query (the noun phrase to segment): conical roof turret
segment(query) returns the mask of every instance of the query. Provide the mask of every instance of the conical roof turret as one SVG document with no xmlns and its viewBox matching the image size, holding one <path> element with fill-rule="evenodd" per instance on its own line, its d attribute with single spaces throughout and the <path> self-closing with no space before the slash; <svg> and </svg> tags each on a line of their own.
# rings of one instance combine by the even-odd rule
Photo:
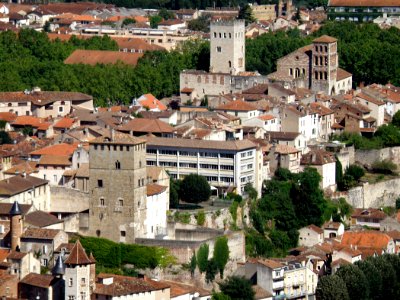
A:
<svg viewBox="0 0 400 300">
<path fill-rule="evenodd" d="M 59 255 L 55 264 L 52 270 L 52 274 L 55 275 L 64 275 L 65 273 L 65 265 L 62 259 L 61 255 Z"/>
<path fill-rule="evenodd" d="M 13 216 L 18 215 L 22 215 L 22 211 L 17 201 L 14 201 L 13 205 L 9 213 L 9 214 Z"/>
</svg>

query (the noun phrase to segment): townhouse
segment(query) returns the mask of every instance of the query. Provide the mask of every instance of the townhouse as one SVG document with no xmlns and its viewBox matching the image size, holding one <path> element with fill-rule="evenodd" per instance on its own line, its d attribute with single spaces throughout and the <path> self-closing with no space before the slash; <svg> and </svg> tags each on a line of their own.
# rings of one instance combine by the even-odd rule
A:
<svg viewBox="0 0 400 300">
<path fill-rule="evenodd" d="M 308 109 L 300 105 L 299 106 L 287 105 L 282 109 L 281 118 L 281 130 L 291 132 L 298 132 L 302 133 L 305 137 L 307 142 L 311 140 L 319 137 L 319 122 L 318 116 L 316 112 Z"/>
</svg>

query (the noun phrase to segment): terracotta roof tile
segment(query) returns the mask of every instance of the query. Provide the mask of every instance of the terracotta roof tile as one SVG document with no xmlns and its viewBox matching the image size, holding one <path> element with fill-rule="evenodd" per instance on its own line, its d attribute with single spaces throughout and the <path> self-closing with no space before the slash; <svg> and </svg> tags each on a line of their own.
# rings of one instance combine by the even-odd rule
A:
<svg viewBox="0 0 400 300">
<path fill-rule="evenodd" d="M 291 141 L 296 139 L 300 134 L 301 133 L 295 132 L 286 132 L 282 131 L 278 132 L 272 131 L 267 131 L 267 135 L 269 135 L 270 139 L 270 140 L 274 141 L 275 140 L 280 140 Z"/>
<path fill-rule="evenodd" d="M 0 102 L 31 102 L 38 106 L 45 105 L 49 104 L 56 101 L 72 101 L 93 100 L 92 96 L 77 92 L 67 92 L 45 91 L 41 91 L 39 92 L 32 92 L 28 93 L 20 92 L 0 92 Z"/>
<path fill-rule="evenodd" d="M 55 277 L 51 276 L 53 275 L 43 274 L 30 273 L 24 277 L 20 282 L 20 283 L 32 286 L 43 288 L 47 288 L 51 286 L 55 278 Z"/>
<path fill-rule="evenodd" d="M 373 208 L 365 209 L 358 208 L 354 209 L 352 214 L 351 217 L 354 218 L 369 218 L 382 220 L 386 218 L 387 216 L 384 212 L 379 209 L 375 209 Z"/>
<path fill-rule="evenodd" d="M 79 240 L 77 240 L 70 254 L 64 263 L 67 265 L 84 265 L 91 264 L 92 262 L 87 255 Z"/>
<path fill-rule="evenodd" d="M 337 42 L 337 39 L 329 36 L 327 35 L 323 35 L 313 40 L 313 43 L 332 43 Z"/>
<path fill-rule="evenodd" d="M 202 297 L 211 296 L 212 292 L 208 290 L 202 288 L 197 285 L 195 286 L 174 281 L 164 280 L 160 282 L 166 285 L 170 286 L 170 294 L 171 298 L 173 298 L 187 294 L 192 294 L 199 293 L 199 296 Z"/>
<path fill-rule="evenodd" d="M 264 115 L 257 117 L 261 120 L 266 121 L 272 120 L 277 118 L 276 117 L 272 115 L 266 114 L 268 115 Z"/>
<path fill-rule="evenodd" d="M 145 94 L 143 95 L 137 99 L 141 106 L 149 108 L 150 110 L 157 109 L 163 111 L 163 110 L 167 110 L 167 107 L 160 101 L 151 94 Z"/>
<path fill-rule="evenodd" d="M 152 133 L 171 133 L 175 130 L 170 125 L 162 121 L 157 119 L 136 118 L 117 128 L 117 130 L 119 130 L 125 132 L 129 132 Z"/>
<path fill-rule="evenodd" d="M 55 238 L 61 231 L 61 230 L 52 229 L 36 228 L 29 228 L 22 234 L 21 238 L 24 239 L 22 238 L 32 239 L 30 238 L 39 239 L 46 239 L 51 240 Z"/>
<path fill-rule="evenodd" d="M 337 71 L 337 78 L 336 80 L 338 81 L 348 78 L 352 76 L 352 74 L 341 68 L 338 68 Z"/>
<path fill-rule="evenodd" d="M 386 249 L 388 244 L 391 239 L 391 237 L 385 233 L 380 232 L 376 231 L 362 231 L 356 232 L 346 231 L 343 235 L 341 241 L 341 245 L 351 246 L 355 246 L 374 249 Z"/>
<path fill-rule="evenodd" d="M 37 166 L 37 162 L 33 161 L 24 161 L 20 163 L 16 165 L 15 165 L 9 169 L 4 171 L 4 174 L 13 175 L 18 175 L 24 173 L 29 175 L 29 174 L 38 172 Z"/>
<path fill-rule="evenodd" d="M 66 117 L 63 118 L 59 120 L 59 121 L 55 123 L 53 127 L 56 128 L 71 128 L 71 126 L 75 123 L 75 119 L 70 118 Z"/>
<path fill-rule="evenodd" d="M 26 256 L 28 254 L 24 252 L 14 251 L 10 251 L 10 252 L 7 257 L 7 259 L 16 260 L 20 260 Z"/>
<path fill-rule="evenodd" d="M 87 50 L 77 49 L 63 62 L 66 64 L 86 64 L 90 65 L 103 64 L 115 64 L 119 61 L 127 65 L 136 66 L 138 62 L 139 58 L 140 58 L 145 54 L 141 53 L 131 53 L 116 51 L 94 50 Z"/>
<path fill-rule="evenodd" d="M 115 132 L 112 138 L 111 139 L 110 134 L 96 138 L 90 141 L 89 143 L 92 144 L 113 144 L 130 145 L 134 145 L 143 143 L 146 141 L 142 138 L 134 137 L 128 134 L 119 132 Z"/>
<path fill-rule="evenodd" d="M 276 153 L 285 154 L 292 154 L 300 152 L 300 150 L 299 150 L 294 147 L 289 145 L 285 145 L 277 144 L 275 147 L 275 151 Z"/>
<path fill-rule="evenodd" d="M 72 163 L 69 156 L 48 155 L 42 155 L 38 164 L 38 167 L 43 165 L 48 166 L 46 165 L 57 166 L 70 166 L 73 164 Z"/>
<path fill-rule="evenodd" d="M 60 143 L 62 144 L 55 144 L 32 152 L 29 154 L 35 156 L 40 155 L 44 155 L 63 156 L 71 156 L 76 149 L 78 147 L 79 143 L 70 144 L 64 143 Z"/>
<path fill-rule="evenodd" d="M 38 210 L 30 213 L 25 216 L 25 222 L 36 227 L 45 227 L 56 224 L 63 223 L 63 220 L 61 220 L 54 216 L 46 212 Z"/>
<path fill-rule="evenodd" d="M 133 38 L 115 37 L 111 37 L 111 39 L 113 39 L 117 43 L 120 50 L 125 49 L 133 49 L 138 52 L 141 51 L 145 51 L 143 52 L 150 51 L 163 51 L 167 50 L 165 48 L 158 45 L 148 43 L 146 40 L 139 38 Z"/>
<path fill-rule="evenodd" d="M 14 121 L 17 117 L 17 115 L 13 113 L 9 112 L 0 112 L 0 120 L 4 120 L 5 121 L 10 122 Z"/>
<path fill-rule="evenodd" d="M 324 229 L 333 229 L 338 230 L 341 224 L 342 223 L 337 222 L 333 222 L 329 221 L 329 222 L 324 223 L 322 227 Z"/>
<path fill-rule="evenodd" d="M 236 100 L 219 106 L 215 109 L 217 110 L 232 111 L 253 111 L 258 109 L 253 105 L 249 103 L 242 100 Z"/>
<path fill-rule="evenodd" d="M 168 187 L 156 184 L 147 184 L 147 196 L 151 196 L 155 195 L 160 194 L 166 190 L 167 188 Z"/>
<path fill-rule="evenodd" d="M 272 269 L 281 268 L 284 266 L 281 262 L 275 260 L 267 259 L 258 259 L 257 262 L 258 263 Z"/>
<path fill-rule="evenodd" d="M 160 290 L 168 289 L 169 285 L 165 284 L 162 282 L 158 282 L 148 279 L 141 279 L 133 277 L 124 276 L 111 274 L 104 274 L 102 273 L 97 276 L 99 282 L 102 278 L 113 278 L 113 283 L 109 284 L 96 283 L 96 287 L 93 294 L 112 296 L 116 297 L 120 296 L 136 294 L 150 292 Z"/>
<path fill-rule="evenodd" d="M 313 150 L 301 156 L 301 164 L 304 165 L 322 165 L 336 162 L 336 160 L 332 153 L 326 151 L 321 149 L 317 149 L 319 150 Z"/>
<path fill-rule="evenodd" d="M 320 103 L 316 102 L 314 102 L 310 104 L 310 109 L 311 109 L 313 113 L 323 116 L 333 114 L 334 112 L 334 111 L 328 108 Z"/>
<path fill-rule="evenodd" d="M 315 232 L 319 234 L 323 234 L 324 230 L 319 227 L 313 224 L 310 225 L 305 228 L 307 228 L 314 231 Z"/>
<path fill-rule="evenodd" d="M 374 104 L 379 105 L 377 106 L 384 105 L 386 104 L 382 101 L 373 97 L 369 96 L 364 93 L 360 92 L 362 93 L 357 94 L 356 97 L 359 98 L 363 99 Z"/>
<path fill-rule="evenodd" d="M 49 182 L 48 181 L 43 179 L 27 175 L 25 177 L 21 175 L 17 175 L 4 180 L 0 181 L 0 195 L 7 196 L 12 196 L 23 192 L 39 186 L 45 185 Z"/>
</svg>

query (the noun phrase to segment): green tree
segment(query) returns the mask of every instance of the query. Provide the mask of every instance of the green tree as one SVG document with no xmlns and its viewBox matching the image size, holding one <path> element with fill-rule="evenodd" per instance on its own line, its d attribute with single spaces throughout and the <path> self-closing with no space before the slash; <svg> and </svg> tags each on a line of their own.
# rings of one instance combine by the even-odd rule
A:
<svg viewBox="0 0 400 300">
<path fill-rule="evenodd" d="M 150 19 L 150 24 L 151 28 L 157 28 L 159 23 L 162 22 L 163 18 L 158 15 L 154 15 L 156 16 L 151 16 Z"/>
<path fill-rule="evenodd" d="M 324 300 L 339 300 L 337 299 L 346 300 L 350 300 L 346 285 L 342 278 L 336 275 L 332 275 L 330 276 L 324 276 L 319 278 L 316 291 L 317 299 Z"/>
<path fill-rule="evenodd" d="M 372 170 L 376 173 L 387 174 L 391 174 L 395 172 L 397 168 L 397 165 L 390 160 L 386 159 L 386 160 L 379 161 L 375 161 L 372 165 Z"/>
<path fill-rule="evenodd" d="M 246 26 L 249 24 L 254 22 L 255 20 L 251 6 L 248 4 L 246 4 L 240 8 L 238 16 L 238 19 L 244 19 L 245 21 Z"/>
<path fill-rule="evenodd" d="M 357 165 L 351 165 L 346 169 L 345 174 L 351 176 L 355 181 L 359 181 L 360 178 L 365 175 L 365 171 L 364 168 Z"/>
<path fill-rule="evenodd" d="M 211 299 L 214 300 L 231 300 L 231 298 L 223 293 L 222 292 L 216 293 L 218 292 L 213 292 L 212 297 Z"/>
<path fill-rule="evenodd" d="M 202 15 L 196 19 L 190 20 L 188 23 L 188 29 L 192 30 L 193 31 L 209 32 L 210 28 L 210 25 L 211 15 L 207 14 Z"/>
<path fill-rule="evenodd" d="M 233 300 L 255 300 L 255 293 L 253 289 L 250 281 L 243 277 L 237 276 L 230 276 L 223 282 L 218 284 L 222 293 L 228 296 Z"/>
<path fill-rule="evenodd" d="M 258 195 L 257 190 L 253 187 L 251 183 L 247 183 L 244 188 L 244 190 L 248 195 L 250 199 L 255 200 L 256 200 Z"/>
<path fill-rule="evenodd" d="M 136 22 L 136 20 L 132 18 L 125 18 L 122 22 L 122 27 L 124 27 L 131 24 L 135 24 Z"/>
<path fill-rule="evenodd" d="M 379 256 L 374 258 L 367 258 L 376 268 L 379 271 L 382 282 L 381 295 L 379 295 L 380 299 L 396 299 L 397 293 L 396 289 L 397 285 L 397 281 L 396 272 L 391 264 L 383 257 Z"/>
<path fill-rule="evenodd" d="M 4 131 L 0 131 L 0 145 L 7 144 L 12 144 L 13 142 L 10 137 L 8 133 Z"/>
<path fill-rule="evenodd" d="M 25 136 L 32 136 L 33 134 L 33 128 L 30 126 L 24 126 L 26 127 L 22 128 L 22 134 Z"/>
<path fill-rule="evenodd" d="M 179 193 L 180 199 L 184 200 L 185 202 L 196 203 L 207 201 L 211 195 L 211 190 L 210 186 L 205 177 L 200 175 L 194 174 L 189 174 L 183 179 L 180 185 Z"/>
<path fill-rule="evenodd" d="M 360 261 L 356 262 L 356 265 L 360 268 L 366 277 L 368 284 L 370 292 L 370 299 L 377 300 L 381 299 L 382 279 L 379 270 L 372 264 L 370 260 L 362 260 L 364 261 Z"/>
<path fill-rule="evenodd" d="M 400 210 L 400 197 L 398 198 L 397 198 L 395 203 L 397 211 L 399 208 Z"/>
<path fill-rule="evenodd" d="M 171 176 L 170 181 L 170 192 L 169 207 L 172 208 L 177 208 L 179 205 L 179 189 L 180 181 L 178 180 L 174 180 Z"/>
<path fill-rule="evenodd" d="M 220 277 L 222 280 L 225 267 L 229 259 L 229 252 L 228 242 L 227 238 L 225 236 L 217 238 L 214 248 L 213 258 L 217 265 L 218 269 L 220 273 Z"/>
<path fill-rule="evenodd" d="M 391 124 L 387 124 L 389 125 L 384 125 L 380 126 L 376 132 L 375 131 L 374 137 L 377 137 L 381 139 L 385 147 L 389 147 L 396 146 L 400 145 L 400 132 L 399 128 Z"/>
<path fill-rule="evenodd" d="M 335 155 L 336 163 L 335 177 L 338 188 L 341 190 L 342 186 L 343 176 L 343 168 L 341 163 L 337 156 L 338 155 Z"/>
<path fill-rule="evenodd" d="M 346 285 L 350 300 L 367 299 L 369 298 L 369 287 L 368 282 L 365 275 L 362 270 L 355 265 L 350 264 L 339 267 L 341 268 L 335 274 L 342 279 Z"/>
<path fill-rule="evenodd" d="M 199 249 L 197 253 L 197 263 L 200 273 L 201 273 L 205 272 L 207 268 L 209 252 L 209 248 L 208 244 L 202 244 L 199 248 Z"/>
<path fill-rule="evenodd" d="M 163 8 L 159 10 L 158 17 L 159 15 L 162 19 L 166 20 L 173 19 L 175 18 L 175 14 L 171 11 L 168 10 L 164 8 Z"/>
<path fill-rule="evenodd" d="M 205 278 L 207 283 L 213 282 L 218 271 L 218 266 L 214 259 L 212 259 L 207 262 L 206 274 Z"/>
<path fill-rule="evenodd" d="M 191 258 L 190 263 L 190 267 L 191 275 L 193 278 L 197 264 L 196 253 L 194 252 Z"/>
<path fill-rule="evenodd" d="M 393 115 L 391 124 L 392 124 L 397 127 L 399 128 L 400 126 L 400 111 L 398 111 Z"/>
</svg>

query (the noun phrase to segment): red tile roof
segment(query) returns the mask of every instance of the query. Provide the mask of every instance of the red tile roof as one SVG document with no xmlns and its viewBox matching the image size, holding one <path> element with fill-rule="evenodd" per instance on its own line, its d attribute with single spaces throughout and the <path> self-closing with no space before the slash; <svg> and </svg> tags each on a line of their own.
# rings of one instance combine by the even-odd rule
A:
<svg viewBox="0 0 400 300">
<path fill-rule="evenodd" d="M 79 144 L 79 143 L 70 144 L 64 143 L 60 143 L 62 144 L 56 144 L 31 152 L 30 155 L 35 155 L 33 156 L 40 155 L 45 155 L 64 156 L 71 156 L 76 149 Z"/>
<path fill-rule="evenodd" d="M 48 155 L 47 155 L 42 155 L 38 164 L 38 166 L 70 166 L 73 164 L 72 163 L 69 158 L 69 156 Z"/>
<path fill-rule="evenodd" d="M 373 208 L 365 209 L 357 208 L 355 209 L 354 209 L 352 214 L 351 217 L 354 218 L 366 218 L 377 219 L 382 220 L 386 218 L 387 216 L 384 212 L 379 209 L 375 209 Z"/>
<path fill-rule="evenodd" d="M 61 220 L 56 217 L 55 216 L 43 211 L 38 210 L 30 213 L 26 215 L 24 221 L 34 226 L 39 227 L 46 227 L 55 224 L 63 223 L 63 220 Z"/>
<path fill-rule="evenodd" d="M 304 165 L 324 165 L 329 163 L 333 163 L 337 162 L 333 154 L 324 150 L 320 149 L 316 150 L 312 150 L 301 157 L 301 164 Z"/>
<path fill-rule="evenodd" d="M 61 230 L 52 229 L 36 228 L 29 228 L 22 234 L 21 238 L 25 238 L 30 239 L 32 238 L 37 239 L 44 239 L 51 240 L 55 238 L 61 231 Z"/>
<path fill-rule="evenodd" d="M 170 125 L 160 120 L 156 119 L 155 119 L 136 118 L 121 126 L 117 128 L 119 130 L 124 132 L 128 132 L 133 131 L 133 132 L 152 133 L 171 133 L 175 130 Z"/>
<path fill-rule="evenodd" d="M 22 92 L 0 92 L 0 102 L 31 102 L 38 106 L 46 105 L 52 103 L 56 101 L 73 101 L 92 100 L 93 98 L 92 96 L 77 92 L 67 92 L 45 91 L 40 91 L 36 92 L 32 92 L 28 93 Z"/>
<path fill-rule="evenodd" d="M 275 116 L 267 114 L 268 115 L 264 115 L 257 117 L 261 120 L 266 121 L 275 119 Z"/>
<path fill-rule="evenodd" d="M 319 234 L 323 234 L 323 229 L 322 229 L 319 227 L 313 224 L 310 225 L 305 228 L 307 228 Z"/>
<path fill-rule="evenodd" d="M 167 107 L 160 101 L 151 94 L 145 94 L 140 97 L 139 97 L 138 101 L 142 107 L 146 107 L 150 109 L 150 110 L 157 109 L 161 110 L 162 111 L 167 110 Z"/>
<path fill-rule="evenodd" d="M 367 248 L 378 249 L 386 249 L 387 246 L 391 239 L 391 237 L 385 233 L 380 232 L 376 231 L 362 231 L 356 232 L 346 231 L 342 237 L 341 244 L 348 246 L 355 246 Z"/>
<path fill-rule="evenodd" d="M 337 70 L 337 78 L 336 80 L 338 81 L 348 78 L 352 76 L 352 74 L 343 69 L 339 68 Z"/>
<path fill-rule="evenodd" d="M 236 111 L 253 111 L 258 109 L 254 106 L 254 105 L 244 101 L 240 100 L 236 100 L 219 106 L 215 109 L 217 110 Z"/>
<path fill-rule="evenodd" d="M 168 187 L 156 184 L 147 184 L 147 196 L 151 196 L 155 195 L 160 194 L 166 190 L 167 188 Z"/>
<path fill-rule="evenodd" d="M 30 273 L 24 277 L 20 282 L 20 283 L 32 286 L 44 288 L 47 288 L 51 286 L 54 279 L 53 275 L 43 274 Z"/>
<path fill-rule="evenodd" d="M 55 123 L 53 127 L 56 128 L 71 128 L 71 126 L 75 123 L 75 119 L 70 118 L 66 117 L 63 118 L 59 120 L 59 121 Z"/>
<path fill-rule="evenodd" d="M 313 40 L 313 43 L 332 43 L 337 42 L 337 39 L 329 36 L 327 35 L 323 35 Z"/>
<path fill-rule="evenodd" d="M 5 121 L 10 122 L 14 121 L 17 117 L 17 115 L 13 113 L 9 112 L 0 112 L 0 120 L 4 120 Z"/>
<path fill-rule="evenodd" d="M 79 240 L 77 240 L 70 254 L 66 260 L 65 259 L 65 264 L 68 265 L 85 265 L 93 263 L 87 255 Z"/>
<path fill-rule="evenodd" d="M 66 64 L 86 64 L 90 65 L 103 64 L 116 64 L 117 62 L 121 62 L 127 65 L 136 66 L 138 62 L 139 58 L 140 58 L 145 54 L 141 53 L 131 53 L 116 51 L 92 50 L 87 50 L 77 49 L 63 62 Z"/>
</svg>

